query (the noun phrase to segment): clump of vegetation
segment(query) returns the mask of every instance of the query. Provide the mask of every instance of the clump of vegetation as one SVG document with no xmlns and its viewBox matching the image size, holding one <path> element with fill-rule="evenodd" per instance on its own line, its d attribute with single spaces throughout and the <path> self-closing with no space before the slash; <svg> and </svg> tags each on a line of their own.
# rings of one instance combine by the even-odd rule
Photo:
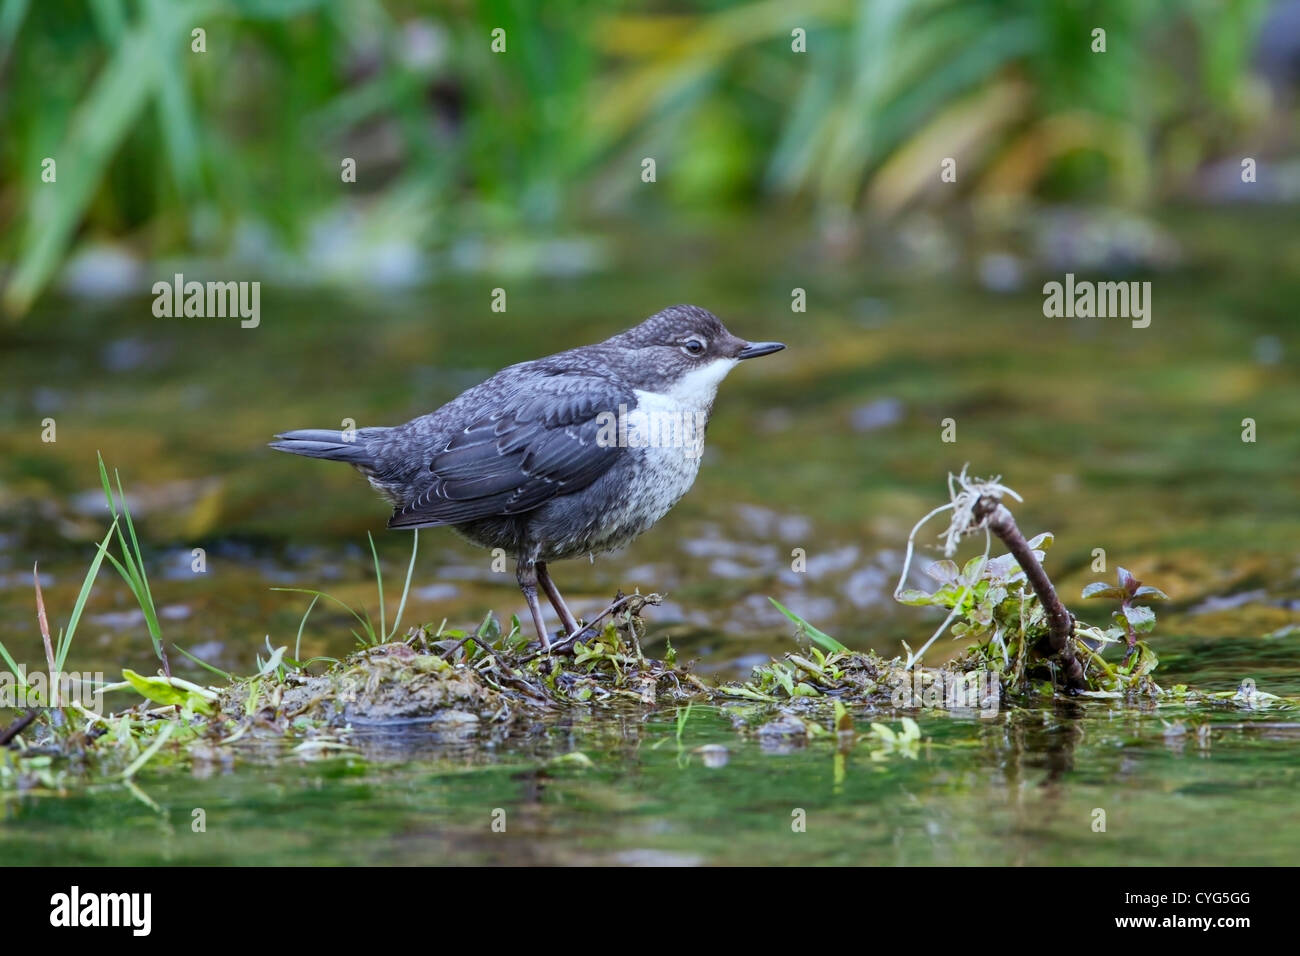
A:
<svg viewBox="0 0 1300 956">
<path fill-rule="evenodd" d="M 925 569 L 940 585 L 932 592 L 903 588 L 909 568 L 905 566 L 895 597 L 903 604 L 940 607 L 949 611 L 944 623 L 918 654 L 908 656 L 912 665 L 950 624 L 953 637 L 975 640 L 966 662 L 993 669 L 1010 692 L 1065 690 L 1073 694 L 1134 694 L 1152 696 L 1162 693 L 1150 676 L 1158 661 L 1147 645 L 1137 642 L 1135 627 L 1149 633 L 1156 619 L 1149 607 L 1133 606 L 1138 584 L 1123 570 L 1118 594 L 1125 600 L 1115 618 L 1128 624 L 1128 629 L 1098 626 L 1076 619 L 1063 605 L 1041 563 L 1054 538 L 1046 532 L 1026 541 L 1002 498 L 1019 496 L 997 480 L 972 479 L 964 472 L 949 479 L 950 502 L 926 516 L 913 531 L 908 550 L 909 565 L 916 533 L 929 517 L 948 509 L 952 520 L 944 534 L 946 558 Z M 981 529 L 985 532 L 985 551 L 959 568 L 951 559 L 959 541 Z M 1122 662 L 1114 665 L 1103 657 L 1106 646 L 1122 642 L 1127 633 L 1129 651 Z M 994 535 L 1008 547 L 1010 553 L 990 558 L 989 551 Z M 1084 597 L 1112 593 L 1106 584 L 1086 589 Z M 1165 597 L 1158 589 L 1148 588 L 1142 598 Z M 1124 590 L 1126 577 L 1134 591 Z"/>
<path fill-rule="evenodd" d="M 646 658 L 639 642 L 644 633 L 643 608 L 661 602 L 660 595 L 618 595 L 604 614 L 574 639 L 557 640 L 550 655 L 533 649 L 515 617 L 508 631 L 503 631 L 491 614 L 474 634 L 425 628 L 414 628 L 405 641 L 468 671 L 497 692 L 530 707 L 548 709 L 562 705 L 612 702 L 623 700 L 644 704 L 693 698 L 710 689 L 678 665 L 671 645 L 663 661 Z"/>
<path fill-rule="evenodd" d="M 1049 693 L 1062 683 L 1059 661 L 1050 644 L 1052 625 L 1041 600 L 1027 582 L 1026 574 L 1011 553 L 990 558 L 979 555 L 960 567 L 947 558 L 929 565 L 924 572 L 939 583 L 933 592 L 907 588 L 896 596 L 901 603 L 913 606 L 934 606 L 950 612 L 950 632 L 954 639 L 971 639 L 976 643 L 957 665 L 961 668 L 984 667 L 996 672 L 1001 683 L 1012 692 Z M 1129 629 L 1134 642 L 1121 662 L 1106 660 L 1106 648 L 1123 643 L 1126 633 L 1124 627 L 1096 625 L 1071 617 L 1070 646 L 1080 665 L 1081 682 L 1064 688 L 1079 693 L 1133 693 L 1150 696 L 1160 692 L 1151 676 L 1157 664 L 1156 654 Z M 1046 532 L 1027 542 L 1034 557 L 1041 562 L 1054 537 Z M 1145 607 L 1129 608 L 1129 613 L 1143 612 L 1141 633 L 1149 633 L 1155 622 L 1155 614 Z"/>
<path fill-rule="evenodd" d="M 1188 704 L 1261 707 L 1288 706 L 1295 702 L 1271 695 L 1260 696 L 1249 680 L 1234 692 L 1201 693 L 1180 685 L 1165 691 L 1152 677 L 1159 659 L 1144 639 L 1156 625 L 1150 602 L 1168 599 L 1162 590 L 1144 585 L 1122 567 L 1116 585 L 1098 581 L 1083 589 L 1082 599 L 1112 599 L 1121 602 L 1109 626 L 1081 621 L 1065 609 L 1041 564 L 1055 538 L 1047 532 L 1026 541 L 1002 499 L 1020 497 L 997 480 L 972 479 L 964 472 L 949 479 L 950 500 L 922 518 L 909 537 L 907 554 L 895 597 L 901 604 L 946 610 L 945 620 L 917 652 L 904 642 L 906 656 L 888 660 L 873 652 L 855 652 L 776 602 L 811 647 L 755 668 L 750 680 L 720 686 L 718 695 L 782 706 L 787 716 L 845 704 L 877 709 L 932 708 L 990 713 L 1005 705 L 1030 704 L 1058 693 L 1083 697 L 1181 702 Z M 941 536 L 947 556 L 923 570 L 937 585 L 931 590 L 906 587 L 918 532 L 928 519 L 951 511 L 951 521 Z M 942 667 L 922 667 L 922 657 L 944 632 L 973 643 L 967 651 Z M 961 539 L 984 530 L 985 551 L 959 566 L 952 558 Z M 989 556 L 993 536 L 1010 548 L 1007 554 Z M 1124 645 L 1127 651 L 1117 660 L 1105 657 L 1109 647 Z"/>
<path fill-rule="evenodd" d="M 660 603 L 660 595 L 620 595 L 577 636 L 557 640 L 548 655 L 531 646 L 515 617 L 505 629 L 491 613 L 472 631 L 419 625 L 398 634 L 411 583 L 417 539 L 395 617 L 388 625 L 382 574 L 375 554 L 379 621 L 323 592 L 301 588 L 312 595 L 293 648 L 268 646 L 255 674 L 238 678 L 177 649 L 221 679 L 208 687 L 171 675 L 156 613 L 144 615 L 160 672 L 150 675 L 124 669 L 121 681 L 98 688 L 103 694 L 134 693 L 135 704 L 102 714 L 74 698 L 60 699 L 56 687 L 0 733 L 0 785 L 61 790 L 71 759 L 125 783 L 160 752 L 195 762 L 225 762 L 242 748 L 270 746 L 309 756 L 349 750 L 357 730 L 415 724 L 436 737 L 529 732 L 565 708 L 620 704 L 652 706 L 698 702 L 727 704 L 739 728 L 777 746 L 834 733 L 843 747 L 868 736 L 881 757 L 913 757 L 921 737 L 909 717 L 898 732 L 876 722 L 867 736 L 854 731 L 853 712 L 885 713 L 929 708 L 992 715 L 1005 705 L 1030 706 L 1057 694 L 1257 709 L 1297 705 L 1244 683 L 1236 691 L 1206 694 L 1179 685 L 1166 692 L 1151 678 L 1158 660 L 1144 640 L 1156 622 L 1148 603 L 1166 597 L 1121 568 L 1115 586 L 1100 581 L 1085 588 L 1082 597 L 1120 602 L 1107 626 L 1078 621 L 1063 607 L 1042 567 L 1051 534 L 1025 541 L 1001 498 L 1015 493 L 994 481 L 969 480 L 964 472 L 950 480 L 950 502 L 930 513 L 913 531 L 896 599 L 907 605 L 945 608 L 947 619 L 920 650 L 888 660 L 872 652 L 855 652 L 775 601 L 807 645 L 755 668 L 749 680 L 710 686 L 680 665 L 670 644 L 662 661 L 644 656 L 644 607 Z M 102 460 L 99 467 L 112 522 L 98 547 L 66 628 L 52 639 L 37 579 L 37 607 L 52 676 L 61 672 L 98 570 L 105 559 L 116 568 L 143 609 L 153 607 L 140 546 L 119 480 L 115 499 Z M 932 591 L 904 588 L 917 532 L 927 519 L 946 510 L 954 515 L 944 536 L 950 556 L 961 538 L 984 529 L 985 552 L 960 566 L 948 556 L 925 569 L 937 585 Z M 340 604 L 356 619 L 357 650 L 345 658 L 299 659 L 303 626 L 321 598 Z M 921 657 L 945 630 L 973 642 L 967 652 L 942 667 L 922 667 Z M 0 655 L 25 690 L 24 672 L 2 645 Z M 990 558 L 989 547 L 996 534 L 1010 553 Z M 1127 647 L 1121 660 L 1105 659 L 1110 645 Z"/>
<path fill-rule="evenodd" d="M 1150 651 L 1138 641 L 1137 635 L 1148 633 L 1155 627 L 1155 612 L 1138 601 L 1168 600 L 1167 594 L 1157 588 L 1143 585 L 1127 569 L 1120 567 L 1117 572 L 1118 585 L 1109 585 L 1104 582 L 1094 582 L 1083 588 L 1082 599 L 1103 598 L 1116 599 L 1121 602 L 1120 608 L 1112 615 L 1127 639 L 1126 659 L 1138 650 Z"/>
<path fill-rule="evenodd" d="M 906 656 L 888 660 L 872 652 L 854 652 L 781 605 L 776 604 L 810 643 L 808 652 L 792 653 L 754 669 L 752 679 L 718 688 L 721 695 L 766 703 L 834 701 L 875 708 L 931 707 L 988 711 L 1007 701 L 1040 699 L 1060 691 L 1076 695 L 1154 697 L 1163 693 L 1151 676 L 1158 659 L 1135 635 L 1149 633 L 1156 619 L 1150 608 L 1137 603 L 1165 597 L 1157 588 L 1143 588 L 1124 570 L 1118 587 L 1091 585 L 1083 596 L 1120 598 L 1117 626 L 1101 627 L 1077 620 L 1065 610 L 1041 565 L 1054 537 L 1046 532 L 1026 542 L 1001 499 L 1019 496 L 997 480 L 970 479 L 964 472 L 949 481 L 950 501 L 928 513 L 913 529 L 895 598 L 905 605 L 946 610 L 944 622 L 916 652 L 904 642 Z M 923 569 L 936 584 L 932 591 L 906 587 L 918 531 L 932 516 L 951 511 L 949 527 L 941 534 L 947 556 Z M 921 667 L 923 656 L 944 632 L 974 642 L 968 651 L 943 667 Z M 987 534 L 984 552 L 959 566 L 952 558 L 960 541 L 981 529 Z M 1130 653 L 1117 663 L 1104 658 L 1106 646 L 1121 644 L 1129 636 Z M 991 558 L 990 545 L 995 534 L 1012 550 Z"/>
</svg>

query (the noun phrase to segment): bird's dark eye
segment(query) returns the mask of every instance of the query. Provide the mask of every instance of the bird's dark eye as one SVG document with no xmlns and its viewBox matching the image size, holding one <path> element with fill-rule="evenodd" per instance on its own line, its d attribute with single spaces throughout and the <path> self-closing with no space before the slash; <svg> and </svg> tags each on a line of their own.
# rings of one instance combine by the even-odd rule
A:
<svg viewBox="0 0 1300 956">
<path fill-rule="evenodd" d="M 706 348 L 705 343 L 697 338 L 689 338 L 682 345 L 683 351 L 692 356 L 698 356 L 703 354 Z"/>
</svg>

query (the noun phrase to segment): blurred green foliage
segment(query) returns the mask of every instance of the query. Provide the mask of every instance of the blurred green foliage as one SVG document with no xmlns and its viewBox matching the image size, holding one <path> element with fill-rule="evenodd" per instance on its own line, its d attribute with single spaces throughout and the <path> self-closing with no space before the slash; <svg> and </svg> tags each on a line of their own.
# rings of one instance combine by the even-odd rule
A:
<svg viewBox="0 0 1300 956">
<path fill-rule="evenodd" d="M 423 248 L 477 231 L 542 229 L 606 216 L 725 211 L 776 199 L 822 215 L 894 214 L 913 203 L 1045 195 L 1139 202 L 1167 194 L 1244 131 L 1265 121 L 1266 101 L 1246 68 L 1264 0 L 829 0 L 618 4 L 609 0 L 453 0 L 443 3 L 347 0 L 0 0 L 0 255 L 12 265 L 3 298 L 10 313 L 25 313 L 80 237 L 124 239 L 149 257 L 177 252 L 220 255 L 247 227 L 269 228 L 286 244 L 300 243 L 323 213 L 356 199 L 370 202 L 380 233 L 398 232 Z M 959 186 L 939 188 L 938 162 L 958 158 Z M 656 158 L 660 190 L 642 188 L 641 159 Z M 340 161 L 349 155 L 358 162 L 358 183 L 340 188 Z M 57 183 L 40 178 L 45 157 L 57 160 Z M 1106 29 L 1106 52 L 1093 52 L 1093 29 Z M 206 52 L 191 50 L 196 26 L 206 31 Z M 505 30 L 505 53 L 490 49 L 495 29 Z M 806 53 L 793 52 L 794 30 L 805 30 Z"/>
</svg>

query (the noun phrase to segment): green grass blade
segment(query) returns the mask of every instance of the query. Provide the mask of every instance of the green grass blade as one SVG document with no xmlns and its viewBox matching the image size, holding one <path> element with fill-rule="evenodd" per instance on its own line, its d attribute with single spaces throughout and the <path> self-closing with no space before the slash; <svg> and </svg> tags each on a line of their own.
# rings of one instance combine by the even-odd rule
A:
<svg viewBox="0 0 1300 956">
<path fill-rule="evenodd" d="M 340 663 L 339 659 L 326 656 L 318 656 L 304 661 L 300 662 L 299 666 L 304 668 L 314 663 L 322 662 L 336 664 L 336 665 Z"/>
<path fill-rule="evenodd" d="M 107 549 L 112 536 L 117 527 L 117 519 L 115 518 L 103 540 L 98 546 L 98 551 L 88 570 L 70 616 L 66 631 L 60 635 L 56 652 L 56 668 L 61 674 L 74 635 L 95 580 L 104 558 L 108 554 Z"/>
<path fill-rule="evenodd" d="M 64 138 L 50 154 L 58 159 L 58 188 L 37 187 L 29 193 L 23 237 L 17 246 L 20 253 L 3 294 L 3 305 L 13 317 L 24 314 L 50 281 L 97 192 L 118 149 L 136 127 L 163 80 L 164 59 L 161 53 L 184 43 L 191 24 L 202 22 L 221 6 L 214 0 L 193 0 L 187 4 L 163 3 L 153 5 L 111 46 L 107 60 L 69 120 Z M 0 13 L 0 24 L 16 30 L 21 6 L 10 1 Z"/>
<path fill-rule="evenodd" d="M 2 642 L 0 642 L 0 657 L 2 657 L 21 688 L 25 691 L 28 686 L 21 669 Z"/>
<path fill-rule="evenodd" d="M 412 552 L 398 609 L 395 617 L 393 631 L 388 635 L 388 639 L 395 637 L 399 631 L 400 623 L 408 598 L 418 549 L 418 539 L 419 529 L 413 529 L 413 537 Z"/>
<path fill-rule="evenodd" d="M 848 648 L 837 640 L 821 631 L 771 597 L 768 600 L 786 617 L 813 641 L 828 650 L 835 652 L 848 652 Z"/>
<path fill-rule="evenodd" d="M 112 517 L 117 518 L 118 516 L 116 505 L 110 487 L 107 471 L 102 457 L 102 453 L 97 450 L 97 460 L 101 484 Z"/>
<path fill-rule="evenodd" d="M 161 628 L 144 565 L 142 552 L 118 472 L 114 470 L 118 496 L 115 500 L 101 452 L 96 454 L 102 488 L 110 512 L 113 516 L 122 557 L 120 561 L 112 555 L 108 555 L 109 560 L 128 585 L 145 618 L 155 655 L 166 665 L 167 661 L 162 641 Z M 124 517 L 130 537 L 129 543 L 119 524 Z M 120 511 L 117 503 L 120 498 Z"/>
<path fill-rule="evenodd" d="M 143 599 L 140 603 L 150 627 L 150 631 L 160 657 L 161 632 L 152 595 L 144 565 L 143 556 L 117 469 L 114 474 L 122 507 L 122 513 L 125 518 L 131 541 L 133 561 Z M 137 594 L 139 600 L 141 594 Z"/>
<path fill-rule="evenodd" d="M 106 556 L 128 585 L 146 620 L 146 625 L 155 654 L 161 660 L 163 656 L 160 629 L 152 601 L 134 559 L 127 550 L 127 543 L 119 527 L 118 532 L 119 543 L 123 551 L 123 561 L 110 554 Z"/>
<path fill-rule="evenodd" d="M 386 636 L 387 632 L 386 625 L 384 589 L 382 573 L 376 547 L 371 534 L 367 532 L 375 568 L 381 621 L 380 636 Z"/>
<path fill-rule="evenodd" d="M 132 30 L 112 52 L 92 88 L 73 115 L 65 138 L 52 154 L 58 159 L 58 187 L 33 190 L 27 211 L 24 240 L 17 247 L 22 250 L 3 298 L 9 312 L 17 316 L 25 312 L 53 275 L 117 149 L 135 125 L 158 79 L 159 63 L 153 34 L 146 26 Z"/>
<path fill-rule="evenodd" d="M 308 594 L 326 598 L 345 610 L 349 613 L 365 628 L 373 635 L 373 629 L 368 620 L 353 608 L 334 596 L 318 590 L 305 588 L 276 587 L 269 590 L 277 591 Z"/>
<path fill-rule="evenodd" d="M 300 649 L 303 632 L 308 618 L 319 599 L 319 595 L 315 596 L 302 617 L 298 629 L 295 643 L 294 660 L 300 660 Z"/>
<path fill-rule="evenodd" d="M 191 661 L 209 671 L 233 683 L 235 680 L 234 676 L 199 658 L 195 655 L 179 645 L 174 643 L 174 648 Z"/>
<path fill-rule="evenodd" d="M 123 773 L 123 778 L 129 780 L 149 761 L 166 742 L 178 724 L 171 721 L 166 721 L 154 741 Z"/>
<path fill-rule="evenodd" d="M 200 170 L 198 134 L 184 60 L 189 54 L 187 47 L 173 41 L 172 29 L 161 8 L 163 2 L 172 4 L 173 0 L 145 0 L 144 8 L 150 25 L 156 36 L 156 54 L 161 60 L 159 81 L 156 87 L 158 118 L 173 178 L 182 201 L 188 200 L 200 190 Z"/>
</svg>

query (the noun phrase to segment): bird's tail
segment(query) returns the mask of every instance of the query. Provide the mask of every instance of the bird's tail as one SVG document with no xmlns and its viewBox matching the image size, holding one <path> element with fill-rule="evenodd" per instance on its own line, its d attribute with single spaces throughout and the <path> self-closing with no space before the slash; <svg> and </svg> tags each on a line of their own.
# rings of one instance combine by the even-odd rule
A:
<svg viewBox="0 0 1300 956">
<path fill-rule="evenodd" d="M 315 458 L 344 461 L 365 468 L 371 468 L 376 464 L 376 460 L 360 430 L 343 431 L 328 429 L 301 429 L 275 435 L 276 441 L 270 443 L 271 448 L 288 453 Z"/>
</svg>

